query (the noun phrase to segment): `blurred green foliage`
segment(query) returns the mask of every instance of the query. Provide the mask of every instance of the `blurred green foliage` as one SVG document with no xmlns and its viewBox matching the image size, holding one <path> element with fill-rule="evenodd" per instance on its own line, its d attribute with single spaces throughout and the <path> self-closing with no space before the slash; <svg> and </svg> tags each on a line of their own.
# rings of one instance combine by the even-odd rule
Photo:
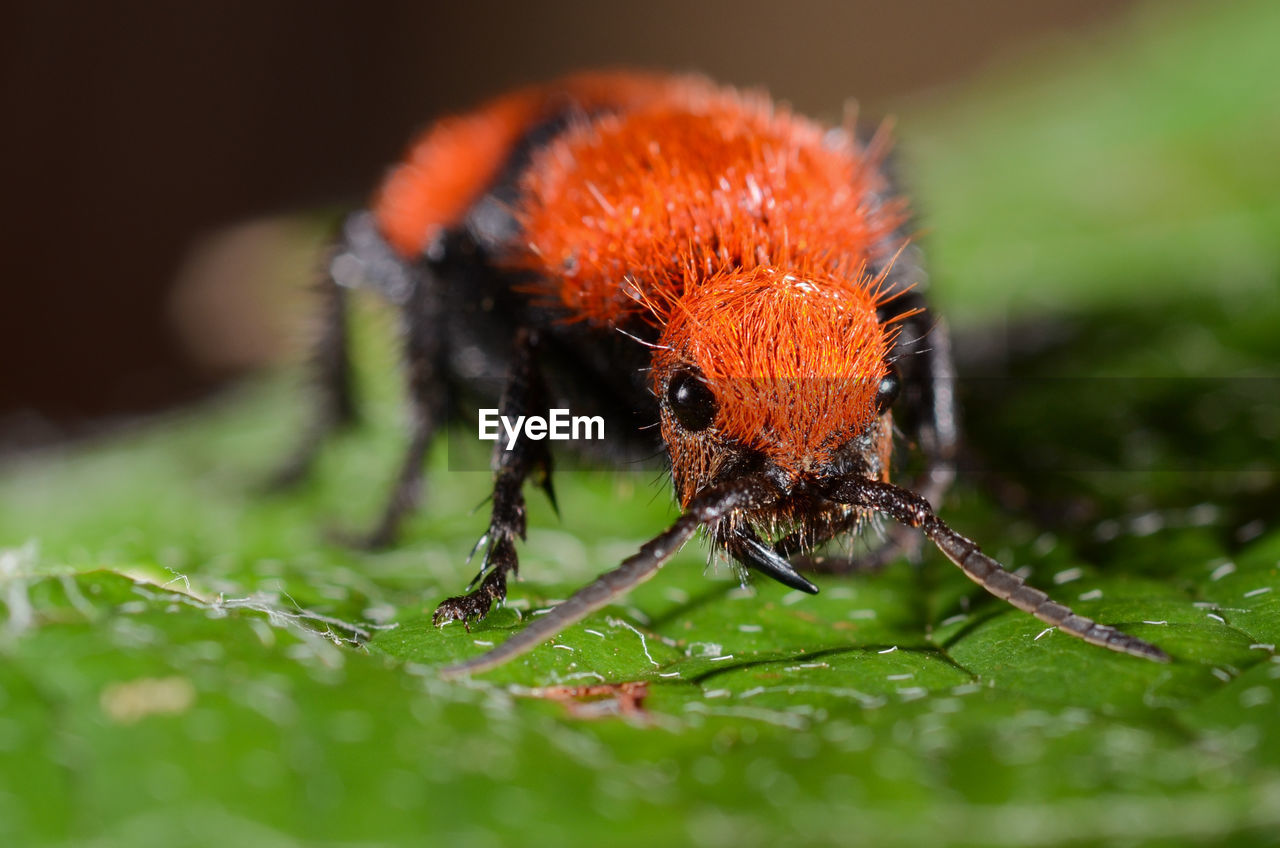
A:
<svg viewBox="0 0 1280 848">
<path fill-rule="evenodd" d="M 1123 27 L 976 85 L 951 105 L 906 115 L 902 130 L 940 297 L 979 350 L 997 338 L 1004 353 L 972 367 L 1022 381 L 1016 394 L 970 392 L 969 431 L 977 472 L 964 475 L 945 512 L 953 524 L 1081 612 L 1160 644 L 1177 660 L 1167 667 L 1109 653 L 1065 637 L 980 592 L 936 554 L 873 577 L 823 578 L 816 598 L 764 583 L 747 592 L 693 545 L 640 590 L 519 661 L 469 682 L 441 683 L 433 668 L 502 640 L 525 618 L 625 556 L 674 517 L 663 482 L 648 473 L 561 475 L 561 521 L 532 493 L 530 530 L 511 604 L 471 630 L 430 627 L 429 610 L 472 576 L 465 557 L 482 528 L 488 475 L 445 471 L 443 446 L 434 455 L 427 506 L 395 551 L 364 555 L 325 542 L 324 522 L 372 519 L 401 445 L 386 317 L 370 309 L 361 355 L 371 408 L 366 429 L 333 445 L 312 483 L 290 496 L 255 496 L 251 484 L 283 454 L 300 420 L 296 374 L 266 379 L 224 400 L 100 442 L 13 464 L 0 491 L 0 844 L 185 845 L 569 844 L 854 845 L 1276 844 L 1280 830 L 1280 528 L 1276 521 L 1276 401 L 1237 383 L 1211 405 L 1232 415 L 1195 414 L 1213 377 L 1276 375 L 1280 114 L 1276 99 L 1280 6 L 1257 3 L 1148 10 Z M 1061 375 L 1202 378 L 1128 383 L 1133 389 L 1064 393 Z M 567 688 L 626 683 L 642 686 L 574 698 Z"/>
</svg>

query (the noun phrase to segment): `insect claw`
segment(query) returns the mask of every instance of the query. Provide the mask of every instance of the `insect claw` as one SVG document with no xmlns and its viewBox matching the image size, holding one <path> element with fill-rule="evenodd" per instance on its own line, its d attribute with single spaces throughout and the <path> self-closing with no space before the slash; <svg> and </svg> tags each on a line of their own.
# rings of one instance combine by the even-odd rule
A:
<svg viewBox="0 0 1280 848">
<path fill-rule="evenodd" d="M 487 575 L 483 572 L 476 578 L 484 577 L 478 588 L 469 591 L 465 595 L 448 598 L 437 607 L 432 617 L 433 625 L 438 626 L 452 620 L 461 621 L 469 634 L 470 620 L 474 617 L 476 621 L 481 621 L 488 615 L 494 602 L 502 602 L 506 596 L 506 576 L 499 571 L 491 571 Z"/>
<path fill-rule="evenodd" d="M 467 556 L 466 561 L 469 564 L 473 559 L 478 550 L 489 540 L 489 533 L 487 530 L 477 541 Z M 472 584 L 474 585 L 475 581 L 473 579 Z"/>
<path fill-rule="evenodd" d="M 561 515 L 550 473 L 547 473 L 540 482 L 540 486 L 544 491 L 553 510 L 553 511 L 559 519 Z"/>
</svg>

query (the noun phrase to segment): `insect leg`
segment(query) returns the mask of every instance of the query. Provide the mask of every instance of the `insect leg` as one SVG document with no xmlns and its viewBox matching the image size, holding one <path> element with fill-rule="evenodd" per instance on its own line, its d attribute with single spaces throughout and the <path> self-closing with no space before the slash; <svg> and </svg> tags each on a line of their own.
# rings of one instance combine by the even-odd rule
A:
<svg viewBox="0 0 1280 848">
<path fill-rule="evenodd" d="M 918 528 L 956 565 L 972 580 L 990 593 L 1052 626 L 1092 644 L 1160 662 L 1170 662 L 1169 656 L 1159 648 L 1133 636 L 1074 613 L 1066 606 L 1053 600 L 1044 592 L 1029 585 L 1020 577 L 1005 570 L 1001 564 L 981 551 L 977 544 L 952 529 L 936 516 L 930 503 L 921 496 L 890 484 L 863 478 L 850 478 L 839 483 L 828 495 L 834 500 L 879 511 L 910 527 Z"/>
<path fill-rule="evenodd" d="M 270 478 L 270 488 L 281 489 L 295 485 L 307 476 L 325 440 L 335 429 L 354 423 L 357 416 L 349 354 L 347 291 L 335 281 L 328 267 L 333 257 L 343 250 L 340 245 L 326 255 L 326 268 L 319 281 L 317 293 L 321 300 L 320 329 L 312 350 L 310 366 L 314 375 L 315 405 L 308 423 L 291 456 Z"/>
<path fill-rule="evenodd" d="M 510 450 L 502 438 L 495 442 L 493 458 L 494 480 L 490 526 L 482 540 L 487 546 L 481 571 L 472 583 L 475 588 L 466 595 L 450 598 L 441 603 L 434 613 L 433 622 L 437 625 L 450 620 L 482 619 L 489 611 L 493 603 L 505 600 L 507 575 L 518 571 L 518 558 L 515 547 L 516 538 L 524 539 L 526 531 L 526 514 L 523 485 L 529 475 L 537 475 L 537 482 L 545 489 L 554 506 L 555 500 L 551 482 L 551 457 L 546 440 L 532 440 L 520 435 Z M 536 362 L 537 337 L 532 331 L 523 328 L 517 334 L 512 362 L 500 407 L 500 415 L 514 421 L 518 416 L 546 413 L 546 389 Z"/>
<path fill-rule="evenodd" d="M 928 331 L 925 341 L 928 350 L 922 351 L 929 389 L 923 414 L 925 420 L 918 430 L 919 445 L 926 457 L 927 464 L 919 491 L 936 509 L 955 478 L 955 463 L 958 440 L 958 414 L 955 399 L 955 376 L 948 326 L 939 318 Z"/>
<path fill-rule="evenodd" d="M 409 419 L 409 438 L 393 487 L 379 519 L 373 529 L 356 544 L 368 548 L 385 547 L 393 542 L 403 519 L 416 507 L 421 498 L 424 460 L 442 413 L 446 390 L 442 376 L 443 331 L 440 299 L 435 277 L 424 269 L 418 272 L 401 305 L 401 319 L 403 326 L 403 352 Z"/>
<path fill-rule="evenodd" d="M 948 328 L 945 323 L 924 309 L 924 300 L 913 292 L 908 292 L 881 308 L 892 314 L 915 308 L 923 310 L 904 319 L 893 354 L 904 381 L 903 396 L 895 417 L 909 439 L 924 457 L 924 469 L 906 487 L 918 492 L 936 509 L 954 481 L 958 433 L 958 415 L 955 399 L 955 376 Z M 884 540 L 854 563 L 846 565 L 837 559 L 828 559 L 822 566 L 834 573 L 877 570 L 902 555 L 916 560 L 920 553 L 921 538 L 906 527 L 898 526 L 889 530 Z"/>
<path fill-rule="evenodd" d="M 736 509 L 757 509 L 773 503 L 780 496 L 774 484 L 762 476 L 752 476 L 711 487 L 695 497 L 684 514 L 669 528 L 645 544 L 617 568 L 602 575 L 491 651 L 478 657 L 441 670 L 441 676 L 450 677 L 481 672 L 495 667 L 529 651 L 648 579 L 695 534 L 699 527 L 715 523 Z"/>
</svg>

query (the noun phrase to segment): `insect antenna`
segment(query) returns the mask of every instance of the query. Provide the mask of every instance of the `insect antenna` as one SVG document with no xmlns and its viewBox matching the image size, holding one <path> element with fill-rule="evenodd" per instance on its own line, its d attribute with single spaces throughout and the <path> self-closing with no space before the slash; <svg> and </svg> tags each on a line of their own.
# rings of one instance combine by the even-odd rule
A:
<svg viewBox="0 0 1280 848">
<path fill-rule="evenodd" d="M 739 509 L 757 509 L 776 502 L 781 496 L 776 486 L 763 476 L 749 476 L 708 488 L 693 499 L 688 508 L 667 530 L 650 540 L 617 568 L 604 574 L 497 647 L 481 656 L 440 670 L 441 677 L 449 678 L 486 671 L 529 651 L 648 579 L 695 534 L 700 527 L 711 524 Z"/>
<path fill-rule="evenodd" d="M 1024 579 L 1008 571 L 997 561 L 981 551 L 976 543 L 952 529 L 935 514 L 932 507 L 925 498 L 891 484 L 864 478 L 847 478 L 838 482 L 826 495 L 832 500 L 877 511 L 913 528 L 919 528 L 945 556 L 961 569 L 968 577 L 990 593 L 1052 626 L 1092 644 L 1159 662 L 1169 662 L 1170 658 L 1163 650 L 1140 639 L 1075 613 L 1068 607 L 1051 599 L 1046 593 L 1027 584 Z"/>
</svg>

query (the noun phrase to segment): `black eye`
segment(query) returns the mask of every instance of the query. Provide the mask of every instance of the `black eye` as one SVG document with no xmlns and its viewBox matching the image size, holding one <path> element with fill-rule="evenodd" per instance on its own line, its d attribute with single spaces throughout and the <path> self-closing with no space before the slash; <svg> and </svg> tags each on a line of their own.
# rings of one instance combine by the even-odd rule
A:
<svg viewBox="0 0 1280 848">
<path fill-rule="evenodd" d="M 667 402 L 673 414 L 683 429 L 692 432 L 698 432 L 710 426 L 715 417 L 717 406 L 716 400 L 711 390 L 695 372 L 690 370 L 680 370 L 673 375 L 669 381 L 667 393 Z"/>
<path fill-rule="evenodd" d="M 899 395 L 901 388 L 901 381 L 896 370 L 891 367 L 889 371 L 880 381 L 876 394 L 877 415 L 883 415 L 892 405 Z"/>
</svg>

